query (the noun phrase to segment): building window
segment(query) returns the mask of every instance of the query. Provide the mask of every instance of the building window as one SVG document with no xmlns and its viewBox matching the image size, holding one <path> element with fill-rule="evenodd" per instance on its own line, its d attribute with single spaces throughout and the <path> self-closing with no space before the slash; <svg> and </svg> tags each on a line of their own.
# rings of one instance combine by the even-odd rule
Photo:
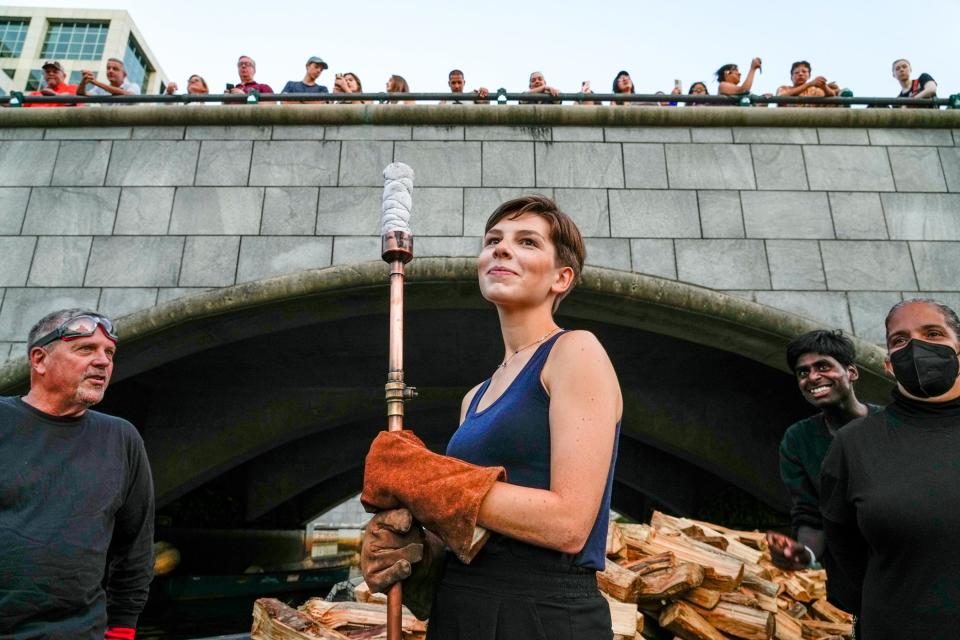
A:
<svg viewBox="0 0 960 640">
<path fill-rule="evenodd" d="M 75 70 L 70 73 L 67 83 L 71 85 L 78 85 L 83 75 L 81 70 Z M 96 78 L 98 74 L 94 73 L 94 77 Z"/>
<path fill-rule="evenodd" d="M 42 86 L 46 86 L 46 83 L 44 73 L 42 69 L 32 69 L 30 72 L 24 91 L 34 91 L 39 90 Z"/>
<path fill-rule="evenodd" d="M 0 21 L 0 58 L 16 58 L 20 57 L 28 28 L 29 24 L 29 19 L 4 19 Z"/>
<path fill-rule="evenodd" d="M 46 59 L 60 59 L 99 60 L 102 56 L 109 26 L 109 22 L 57 22 L 51 21 L 45 39 L 41 56 Z"/>
<path fill-rule="evenodd" d="M 124 56 L 124 65 L 130 82 L 137 84 L 141 87 L 141 92 L 145 92 L 146 89 L 145 84 L 152 69 L 145 55 L 140 47 L 131 35 L 128 40 L 127 47 Z"/>
</svg>

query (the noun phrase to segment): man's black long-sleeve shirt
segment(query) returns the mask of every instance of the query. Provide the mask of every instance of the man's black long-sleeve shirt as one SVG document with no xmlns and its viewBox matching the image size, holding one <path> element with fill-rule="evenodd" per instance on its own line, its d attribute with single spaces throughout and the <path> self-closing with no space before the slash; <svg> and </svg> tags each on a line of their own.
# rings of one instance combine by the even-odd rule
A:
<svg viewBox="0 0 960 640">
<path fill-rule="evenodd" d="M 102 639 L 106 626 L 135 627 L 147 596 L 151 575 L 154 504 L 152 477 L 141 437 L 128 421 L 89 410 L 77 418 L 52 417 L 15 398 L 0 398 L 0 638 Z"/>
</svg>

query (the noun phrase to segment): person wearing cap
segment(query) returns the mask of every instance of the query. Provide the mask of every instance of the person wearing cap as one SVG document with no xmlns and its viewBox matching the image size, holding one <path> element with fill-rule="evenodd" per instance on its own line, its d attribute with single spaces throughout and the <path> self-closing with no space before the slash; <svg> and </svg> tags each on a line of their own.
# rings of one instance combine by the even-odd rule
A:
<svg viewBox="0 0 960 640">
<path fill-rule="evenodd" d="M 108 82 L 104 83 L 95 78 L 93 71 L 89 70 L 82 70 L 82 78 L 77 91 L 77 95 L 100 96 L 140 95 L 141 89 L 139 85 L 130 81 L 127 76 L 123 61 L 117 58 L 109 58 L 106 67 L 106 73 Z M 87 85 L 93 86 L 87 89 Z"/>
<path fill-rule="evenodd" d="M 329 88 L 317 82 L 323 71 L 328 68 L 327 63 L 321 58 L 317 56 L 311 56 L 306 63 L 306 72 L 302 81 L 288 81 L 284 86 L 281 93 L 329 93 Z"/>
<path fill-rule="evenodd" d="M 144 445 L 135 427 L 125 420 L 89 409 L 102 400 L 111 378 L 118 337 L 110 318 L 86 309 L 63 309 L 44 316 L 28 333 L 30 388 L 23 397 L 0 397 L 0 638 L 43 638 L 47 640 L 133 640 L 153 573 L 152 545 L 154 512 L 153 483 Z"/>
<path fill-rule="evenodd" d="M 62 66 L 58 61 L 47 61 L 43 66 L 44 77 L 46 82 L 46 86 L 36 91 L 32 91 L 27 95 L 38 96 L 76 95 L 78 86 L 65 83 L 66 74 Z M 52 103 L 27 103 L 23 106 L 30 107 L 45 107 L 76 106 L 76 103 L 60 103 L 56 104 Z"/>
</svg>

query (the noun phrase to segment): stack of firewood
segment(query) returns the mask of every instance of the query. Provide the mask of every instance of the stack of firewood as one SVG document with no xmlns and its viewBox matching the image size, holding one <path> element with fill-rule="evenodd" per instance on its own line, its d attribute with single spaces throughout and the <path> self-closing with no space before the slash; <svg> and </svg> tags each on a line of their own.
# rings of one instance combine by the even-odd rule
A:
<svg viewBox="0 0 960 640">
<path fill-rule="evenodd" d="M 251 640 L 385 640 L 387 624 L 386 604 L 355 602 L 331 602 L 318 598 L 311 599 L 297 609 L 288 606 L 275 599 L 261 598 L 254 603 Z M 402 613 L 401 624 L 404 640 L 424 640 L 426 627 L 424 623 L 416 619 L 410 611 L 404 607 Z"/>
<path fill-rule="evenodd" d="M 640 640 L 645 623 L 649 630 L 659 627 L 685 640 L 723 640 L 729 638 L 752 640 L 848 640 L 853 634 L 853 617 L 826 601 L 826 576 L 823 570 L 782 571 L 772 564 L 763 533 L 731 530 L 709 523 L 674 517 L 655 512 L 649 524 L 611 524 L 608 536 L 606 569 L 598 574 L 599 587 L 610 599 L 616 640 Z"/>
<path fill-rule="evenodd" d="M 783 571 L 772 565 L 764 533 L 733 530 L 705 522 L 678 518 L 655 512 L 649 524 L 610 524 L 607 540 L 607 563 L 604 571 L 597 574 L 599 587 L 609 603 L 615 640 L 639 640 L 644 637 L 663 637 L 658 628 L 682 640 L 850 640 L 853 632 L 853 616 L 826 602 L 826 576 L 824 570 Z M 313 598 L 296 610 L 270 598 L 256 601 L 251 640 L 379 640 L 386 637 L 386 596 L 372 595 L 363 583 L 354 591 L 358 602 L 330 602 Z M 404 607 L 402 622 L 404 640 L 423 640 L 427 628 Z"/>
</svg>

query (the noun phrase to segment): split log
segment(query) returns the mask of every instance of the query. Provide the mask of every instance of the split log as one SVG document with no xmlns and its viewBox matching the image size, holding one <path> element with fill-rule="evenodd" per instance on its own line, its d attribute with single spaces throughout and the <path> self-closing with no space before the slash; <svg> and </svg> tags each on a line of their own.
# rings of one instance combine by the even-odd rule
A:
<svg viewBox="0 0 960 640">
<path fill-rule="evenodd" d="M 664 570 L 672 569 L 678 565 L 675 556 L 670 552 L 666 552 L 658 555 L 646 556 L 633 560 L 629 560 L 620 565 L 640 575 L 644 575 Z"/>
<path fill-rule="evenodd" d="M 320 624 L 304 613 L 292 608 L 273 598 L 262 598 L 255 601 L 253 609 L 253 621 L 250 636 L 252 640 L 349 640 L 346 636 Z"/>
<path fill-rule="evenodd" d="M 641 577 L 632 571 L 621 566 L 607 558 L 604 570 L 596 574 L 599 589 L 621 602 L 636 603 L 638 583 Z"/>
<path fill-rule="evenodd" d="M 374 626 L 387 624 L 387 611 L 386 606 L 381 604 L 350 602 L 329 602 L 320 598 L 311 598 L 298 609 L 317 623 L 335 629 L 346 626 Z M 405 634 L 425 634 L 426 628 L 425 624 L 416 618 L 408 608 L 402 607 L 401 628 Z"/>
<path fill-rule="evenodd" d="M 760 608 L 771 613 L 777 613 L 779 609 L 776 598 L 757 593 L 753 595 L 757 600 Z"/>
<path fill-rule="evenodd" d="M 746 640 L 770 640 L 774 637 L 775 625 L 774 615 L 757 608 L 726 602 L 721 599 L 717 606 L 711 610 L 697 609 L 698 613 L 708 622 L 717 629 L 726 634 Z"/>
<path fill-rule="evenodd" d="M 669 598 L 681 594 L 701 585 L 704 580 L 704 569 L 698 565 L 691 563 L 681 563 L 674 569 L 638 577 L 635 591 L 637 600 L 656 600 Z"/>
<path fill-rule="evenodd" d="M 666 607 L 661 614 L 659 620 L 659 625 L 686 640 L 726 640 L 725 636 L 718 631 L 699 614 L 692 605 L 688 605 L 682 602 L 674 602 Z"/>
<path fill-rule="evenodd" d="M 729 545 L 728 539 L 722 536 L 710 536 L 694 534 L 686 534 L 692 539 L 702 543 L 707 544 L 723 551 L 726 551 Z"/>
<path fill-rule="evenodd" d="M 636 604 L 623 603 L 609 597 L 605 597 L 610 609 L 614 640 L 634 640 L 634 638 L 639 636 L 643 629 L 643 615 L 639 612 Z"/>
<path fill-rule="evenodd" d="M 720 601 L 725 603 L 732 604 L 759 609 L 761 608 L 758 601 L 754 595 L 748 593 L 744 593 L 742 590 L 734 592 L 720 594 Z"/>
<path fill-rule="evenodd" d="M 387 596 L 383 593 L 371 593 L 369 586 L 364 582 L 362 582 L 355 587 L 354 588 L 354 596 L 356 601 L 362 603 L 387 604 Z"/>
<path fill-rule="evenodd" d="M 717 591 L 701 587 L 697 587 L 686 592 L 681 595 L 682 599 L 705 609 L 711 609 L 715 607 L 720 600 L 721 593 Z"/>
<path fill-rule="evenodd" d="M 812 613 L 819 618 L 825 621 L 831 622 L 852 624 L 854 620 L 854 616 L 848 612 L 844 611 L 833 605 L 825 599 L 818 599 L 809 607 Z"/>
<path fill-rule="evenodd" d="M 792 618 L 785 611 L 780 611 L 775 614 L 775 636 L 776 640 L 803 640 L 802 628 L 800 622 Z"/>
<path fill-rule="evenodd" d="M 757 531 L 747 531 L 731 529 L 712 523 L 690 519 L 693 523 L 699 526 L 705 526 L 716 530 L 724 534 L 735 538 L 743 544 L 753 549 L 760 551 L 766 551 L 767 547 L 766 540 L 766 533 Z"/>
<path fill-rule="evenodd" d="M 744 564 L 744 571 L 743 584 L 755 592 L 770 597 L 776 597 L 784 590 L 783 586 L 777 582 L 766 578 L 766 571 L 759 565 Z"/>
<path fill-rule="evenodd" d="M 820 570 L 804 570 L 795 572 L 795 577 L 803 585 L 806 592 L 810 594 L 813 599 L 826 598 L 826 581 L 827 579 L 825 570 Z"/>
<path fill-rule="evenodd" d="M 616 558 L 625 553 L 625 546 L 620 528 L 616 522 L 609 522 L 606 543 L 606 549 L 605 556 L 612 558 Z"/>
<path fill-rule="evenodd" d="M 803 583 L 795 574 L 782 577 L 778 581 L 783 585 L 785 593 L 794 600 L 802 602 L 810 602 L 815 599 L 805 588 Z"/>
<path fill-rule="evenodd" d="M 822 638 L 830 636 L 841 636 L 848 637 L 852 635 L 853 631 L 853 623 L 838 623 L 815 620 L 798 620 L 803 629 L 803 634 L 804 638 Z"/>
<path fill-rule="evenodd" d="M 723 531 L 718 527 L 709 523 L 696 521 L 684 518 L 675 518 L 654 510 L 650 523 L 655 527 L 662 526 L 678 530 L 693 538 L 699 537 L 711 540 L 719 538 L 727 540 L 722 549 L 731 555 L 745 563 L 755 564 L 759 562 L 763 556 L 763 552 L 743 544 L 736 535 L 729 534 L 729 530 Z"/>
<path fill-rule="evenodd" d="M 682 534 L 657 533 L 652 531 L 638 544 L 630 537 L 625 535 L 625 541 L 629 547 L 636 545 L 640 551 L 649 555 L 672 552 L 678 560 L 697 564 L 704 568 L 705 575 L 702 586 L 720 591 L 731 591 L 739 586 L 743 578 L 744 566 L 742 562 L 721 551 L 691 540 Z"/>
</svg>

